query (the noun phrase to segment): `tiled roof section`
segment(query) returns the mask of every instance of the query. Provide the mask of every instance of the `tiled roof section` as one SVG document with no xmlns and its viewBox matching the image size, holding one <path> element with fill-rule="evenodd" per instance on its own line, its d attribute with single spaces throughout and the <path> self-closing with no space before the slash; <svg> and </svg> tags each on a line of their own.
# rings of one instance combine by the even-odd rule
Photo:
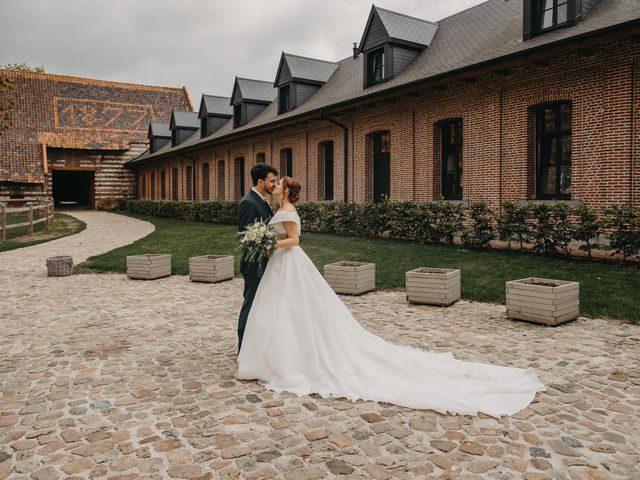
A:
<svg viewBox="0 0 640 480">
<path fill-rule="evenodd" d="M 190 128 L 194 129 L 199 128 L 200 124 L 198 116 L 198 112 L 182 111 L 174 110 L 171 117 L 170 126 L 171 129 L 176 128 Z"/>
<path fill-rule="evenodd" d="M 274 88 L 272 82 L 237 77 L 236 82 L 236 86 L 240 91 L 241 96 L 244 101 L 249 101 L 272 102 L 277 96 L 277 89 Z"/>
<path fill-rule="evenodd" d="M 338 67 L 338 63 L 310 58 L 286 53 L 283 53 L 284 61 L 286 61 L 290 71 L 291 78 L 326 83 Z"/>
<path fill-rule="evenodd" d="M 587 18 L 571 28 L 561 28 L 522 42 L 522 0 L 489 0 L 438 22 L 438 32 L 430 46 L 419 54 L 413 62 L 395 77 L 388 81 L 365 89 L 363 85 L 363 54 L 355 59 L 351 56 L 338 62 L 338 68 L 328 81 L 306 102 L 291 112 L 278 114 L 277 102 L 273 102 L 249 123 L 233 129 L 231 120 L 211 135 L 202 139 L 195 140 L 193 136 L 177 148 L 182 149 L 195 145 L 230 140 L 237 134 L 256 127 L 265 126 L 280 120 L 297 117 L 342 103 L 411 83 L 418 82 L 510 55 L 517 55 L 530 49 L 545 47 L 553 43 L 627 22 L 640 22 L 640 0 L 600 0 L 593 8 Z M 128 161 L 130 166 L 154 157 L 161 152 Z"/>
<path fill-rule="evenodd" d="M 203 105 L 205 110 L 208 115 L 213 115 L 230 116 L 233 114 L 233 110 L 230 104 L 230 98 L 226 97 L 210 95 L 203 94 L 200 109 L 200 115 L 204 114 L 203 113 Z"/>
<path fill-rule="evenodd" d="M 171 136 L 170 128 L 168 123 L 151 122 L 149 126 L 149 138 L 154 137 L 159 138 L 170 138 Z"/>
<path fill-rule="evenodd" d="M 44 183 L 44 145 L 57 148 L 103 150 L 127 150 L 132 142 L 147 143 L 149 122 L 157 120 L 168 120 L 173 108 L 188 109 L 189 103 L 184 89 L 147 86 L 67 76 L 5 70 L 0 70 L 0 76 L 14 80 L 13 90 L 8 94 L 14 101 L 9 128 L 0 133 L 0 182 L 33 183 Z"/>
<path fill-rule="evenodd" d="M 399 40 L 413 43 L 424 46 L 429 46 L 438 28 L 437 24 L 429 21 L 409 16 L 374 6 L 374 8 L 385 28 L 389 36 L 393 40 Z"/>
</svg>

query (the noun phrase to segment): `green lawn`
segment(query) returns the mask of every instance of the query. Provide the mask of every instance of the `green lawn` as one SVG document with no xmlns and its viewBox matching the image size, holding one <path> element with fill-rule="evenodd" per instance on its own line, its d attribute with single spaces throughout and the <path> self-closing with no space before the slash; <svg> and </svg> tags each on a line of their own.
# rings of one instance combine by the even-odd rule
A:
<svg viewBox="0 0 640 480">
<path fill-rule="evenodd" d="M 8 230 L 8 240 L 5 242 L 0 242 L 0 252 L 42 243 L 51 240 L 80 232 L 86 228 L 85 223 L 73 217 L 64 214 L 56 213 L 54 216 L 54 225 L 50 232 L 45 232 L 43 223 L 34 226 L 34 236 L 28 237 L 28 227 L 22 227 Z M 10 224 L 20 223 L 28 220 L 27 217 L 12 216 L 7 218 Z"/>
<path fill-rule="evenodd" d="M 354 260 L 375 262 L 377 271 L 377 287 L 404 289 L 405 271 L 422 266 L 462 269 L 462 294 L 464 298 L 480 301 L 503 303 L 505 299 L 505 281 L 532 276 L 581 281 L 581 310 L 585 315 L 639 321 L 640 316 L 640 269 L 636 266 L 574 259 L 552 258 L 526 253 L 502 251 L 473 251 L 443 246 L 423 245 L 406 241 L 349 237 L 309 233 L 302 233 L 301 245 L 319 269 L 325 264 L 342 260 Z M 133 244 L 90 259 L 79 267 L 80 271 L 105 271 L 126 272 L 126 255 L 146 253 L 171 253 L 174 274 L 188 274 L 188 257 L 205 254 L 230 254 L 236 256 L 236 273 L 238 273 L 236 227 L 128 214 L 133 217 L 150 221 L 156 228 L 155 232 Z"/>
</svg>

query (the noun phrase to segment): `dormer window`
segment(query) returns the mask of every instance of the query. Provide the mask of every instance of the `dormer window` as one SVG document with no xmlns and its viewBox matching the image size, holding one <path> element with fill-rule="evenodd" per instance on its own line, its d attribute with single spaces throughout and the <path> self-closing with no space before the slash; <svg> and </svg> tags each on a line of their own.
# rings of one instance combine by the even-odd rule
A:
<svg viewBox="0 0 640 480">
<path fill-rule="evenodd" d="M 385 53 L 384 48 L 382 48 L 368 53 L 367 54 L 368 75 L 367 84 L 370 85 L 381 82 L 385 76 L 385 70 L 384 68 L 385 64 L 384 59 Z"/>
<path fill-rule="evenodd" d="M 370 13 L 361 41 L 354 54 L 356 58 L 360 54 L 364 54 L 363 69 L 363 87 L 368 87 L 389 80 L 404 70 L 424 49 L 428 48 L 436 33 L 438 25 L 432 22 L 408 16 L 373 6 Z"/>
<path fill-rule="evenodd" d="M 236 128 L 242 125 L 242 104 L 238 104 L 233 106 L 233 127 Z"/>
<path fill-rule="evenodd" d="M 536 30 L 539 33 L 561 26 L 566 25 L 567 21 L 567 0 L 537 0 L 536 17 Z"/>
<path fill-rule="evenodd" d="M 290 85 L 284 85 L 279 88 L 279 108 L 278 113 L 282 113 L 290 111 Z"/>
</svg>

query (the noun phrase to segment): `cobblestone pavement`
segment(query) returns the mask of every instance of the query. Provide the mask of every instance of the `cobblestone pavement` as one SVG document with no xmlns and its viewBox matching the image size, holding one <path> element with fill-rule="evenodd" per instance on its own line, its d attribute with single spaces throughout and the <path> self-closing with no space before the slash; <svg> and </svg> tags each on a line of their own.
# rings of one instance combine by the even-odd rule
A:
<svg viewBox="0 0 640 480">
<path fill-rule="evenodd" d="M 577 479 L 639 479 L 640 439 L 640 327 L 617 321 L 581 318 L 575 322 L 553 328 L 506 320 L 503 306 L 463 301 L 448 308 L 408 305 L 401 291 L 383 291 L 344 299 L 355 316 L 368 329 L 390 340 L 437 351 L 453 350 L 457 358 L 521 367 L 533 366 L 548 389 L 521 413 L 505 418 L 450 416 L 378 403 L 274 394 L 255 382 L 235 380 L 235 326 L 241 299 L 242 279 L 212 285 L 190 282 L 186 276 L 174 276 L 154 281 L 136 281 L 114 274 L 46 278 L 40 259 L 34 274 L 31 250 L 43 256 L 53 250 L 40 246 L 1 254 L 0 365 L 0 478 L 54 479 L 59 478 L 184 478 L 307 479 L 324 478 Z M 46 244 L 78 259 L 91 253 L 87 243 L 78 244 L 78 254 L 67 249 L 79 236 Z M 133 237 L 147 226 L 130 223 L 123 233 Z M 99 229 L 100 218 L 92 217 L 86 233 Z M 5 265 L 7 256 L 14 261 L 12 269 Z M 99 251 L 100 234 L 92 248 Z"/>
</svg>

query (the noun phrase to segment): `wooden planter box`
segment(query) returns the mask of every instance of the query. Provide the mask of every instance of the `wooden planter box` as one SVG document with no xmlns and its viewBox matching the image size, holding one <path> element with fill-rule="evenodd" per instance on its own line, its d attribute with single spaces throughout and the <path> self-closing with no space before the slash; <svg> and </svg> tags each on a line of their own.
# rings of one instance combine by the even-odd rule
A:
<svg viewBox="0 0 640 480">
<path fill-rule="evenodd" d="M 234 275 L 234 257 L 225 255 L 203 255 L 205 256 L 191 257 L 189 260 L 189 266 L 190 280 L 194 281 L 214 283 L 232 279 Z"/>
<path fill-rule="evenodd" d="M 460 270 L 456 269 L 448 269 L 428 268 L 422 267 L 406 272 L 406 300 L 412 303 L 448 306 L 460 299 L 461 291 Z"/>
<path fill-rule="evenodd" d="M 531 277 L 528 278 L 506 282 L 506 299 L 507 317 L 524 320 L 550 325 L 557 325 L 577 318 L 579 314 L 579 282 L 574 282 Z"/>
<path fill-rule="evenodd" d="M 129 278 L 151 280 L 171 275 L 171 254 L 144 254 L 142 255 L 127 256 L 127 274 Z"/>
<path fill-rule="evenodd" d="M 356 295 L 375 290 L 375 264 L 371 263 L 343 261 L 324 266 L 324 278 L 336 293 Z"/>
</svg>

